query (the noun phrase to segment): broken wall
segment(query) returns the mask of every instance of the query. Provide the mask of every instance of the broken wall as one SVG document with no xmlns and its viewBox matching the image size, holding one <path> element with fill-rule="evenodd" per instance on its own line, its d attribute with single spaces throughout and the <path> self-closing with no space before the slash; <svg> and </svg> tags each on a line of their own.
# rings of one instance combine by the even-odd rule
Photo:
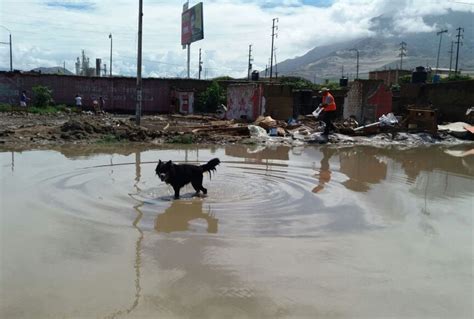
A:
<svg viewBox="0 0 474 319">
<path fill-rule="evenodd" d="M 383 84 L 383 80 L 356 80 L 351 83 L 350 87 L 344 102 L 344 108 L 343 115 L 345 119 L 353 115 L 360 123 L 369 123 L 377 121 L 380 116 L 392 112 L 392 94 L 389 88 Z"/>
</svg>

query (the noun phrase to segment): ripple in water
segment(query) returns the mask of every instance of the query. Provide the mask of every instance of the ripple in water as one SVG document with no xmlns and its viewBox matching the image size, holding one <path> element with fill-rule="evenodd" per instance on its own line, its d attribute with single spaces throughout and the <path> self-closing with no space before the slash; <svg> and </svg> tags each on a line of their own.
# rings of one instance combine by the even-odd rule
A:
<svg viewBox="0 0 474 319">
<path fill-rule="evenodd" d="M 332 182 L 328 184 L 327 172 L 320 172 L 304 165 L 289 166 L 285 163 L 262 164 L 245 162 L 223 162 L 210 181 L 207 173 L 204 177 L 204 186 L 210 191 L 206 197 L 193 197 L 194 191 L 190 185 L 183 188 L 181 200 L 173 200 L 171 187 L 159 181 L 154 172 L 155 163 L 148 162 L 138 165 L 134 163 L 86 168 L 63 174 L 41 181 L 40 186 L 43 190 L 40 204 L 59 209 L 75 217 L 111 226 L 129 227 L 133 223 L 145 231 L 156 231 L 164 233 L 183 232 L 221 233 L 243 236 L 315 236 L 336 224 L 338 215 L 347 217 L 347 212 L 353 212 L 355 217 L 361 215 L 345 201 L 344 192 L 341 182 L 344 178 L 339 172 L 332 172 Z M 338 205 L 338 214 L 330 208 L 335 201 Z M 326 194 L 319 193 L 325 187 Z M 137 213 L 141 217 L 137 223 Z"/>
</svg>

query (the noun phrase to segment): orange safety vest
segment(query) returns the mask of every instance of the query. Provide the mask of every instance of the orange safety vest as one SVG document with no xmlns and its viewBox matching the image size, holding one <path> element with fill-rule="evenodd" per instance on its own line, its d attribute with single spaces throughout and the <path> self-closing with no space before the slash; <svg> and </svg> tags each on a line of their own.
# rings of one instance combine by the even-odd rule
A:
<svg viewBox="0 0 474 319">
<path fill-rule="evenodd" d="M 323 103 L 325 103 L 326 98 L 329 97 L 330 97 L 331 101 L 328 105 L 324 107 L 324 111 L 328 112 L 329 111 L 336 111 L 336 105 L 334 97 L 328 91 L 328 93 L 323 95 Z"/>
</svg>

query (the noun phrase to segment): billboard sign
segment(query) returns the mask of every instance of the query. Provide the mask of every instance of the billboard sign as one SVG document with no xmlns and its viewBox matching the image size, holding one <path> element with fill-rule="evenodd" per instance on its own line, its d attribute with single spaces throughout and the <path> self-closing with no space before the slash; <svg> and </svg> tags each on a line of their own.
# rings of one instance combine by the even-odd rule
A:
<svg viewBox="0 0 474 319">
<path fill-rule="evenodd" d="M 182 12 L 182 27 L 181 44 L 186 45 L 204 38 L 203 17 L 203 3 L 201 2 L 196 5 Z"/>
</svg>

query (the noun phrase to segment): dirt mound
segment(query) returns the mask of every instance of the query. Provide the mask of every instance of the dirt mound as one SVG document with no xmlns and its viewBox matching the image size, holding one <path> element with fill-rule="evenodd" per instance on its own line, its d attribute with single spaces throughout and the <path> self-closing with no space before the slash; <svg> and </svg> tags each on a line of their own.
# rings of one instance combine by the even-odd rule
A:
<svg viewBox="0 0 474 319">
<path fill-rule="evenodd" d="M 62 138 L 66 140 L 77 139 L 83 139 L 100 138 L 101 136 L 112 137 L 118 140 L 141 141 L 148 141 L 162 136 L 162 131 L 151 131 L 144 127 L 136 126 L 123 120 L 117 120 L 105 117 L 99 118 L 88 117 L 86 118 L 73 118 L 64 123 L 60 128 Z"/>
</svg>

